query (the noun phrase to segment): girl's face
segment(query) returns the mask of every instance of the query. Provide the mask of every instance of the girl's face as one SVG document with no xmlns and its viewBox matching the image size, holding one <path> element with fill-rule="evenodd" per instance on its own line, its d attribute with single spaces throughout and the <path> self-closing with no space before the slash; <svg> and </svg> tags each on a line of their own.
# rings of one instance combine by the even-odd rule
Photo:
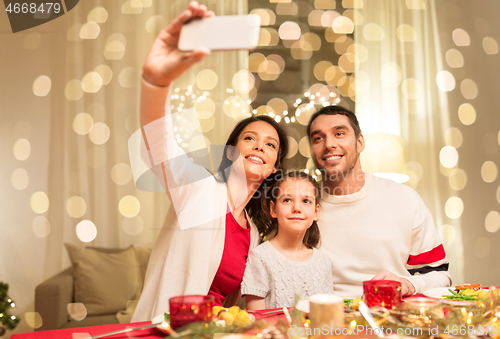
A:
<svg viewBox="0 0 500 339">
<path fill-rule="evenodd" d="M 272 218 L 277 218 L 278 224 L 278 232 L 288 232 L 296 234 L 305 233 L 315 220 L 317 221 L 319 216 L 319 204 L 316 203 L 316 193 L 314 185 L 307 180 L 301 179 L 288 178 L 270 193 L 276 195 L 276 202 L 270 201 L 270 210 Z"/>
<path fill-rule="evenodd" d="M 278 134 L 274 127 L 266 122 L 262 121 L 257 121 L 251 123 L 245 127 L 239 135 L 236 147 L 239 150 L 246 177 L 258 182 L 262 181 L 272 173 L 276 171 L 275 165 L 277 160 L 279 147 L 280 147 Z M 234 154 L 228 154 L 228 158 L 234 162 Z M 237 161 L 234 165 L 238 167 Z"/>
</svg>

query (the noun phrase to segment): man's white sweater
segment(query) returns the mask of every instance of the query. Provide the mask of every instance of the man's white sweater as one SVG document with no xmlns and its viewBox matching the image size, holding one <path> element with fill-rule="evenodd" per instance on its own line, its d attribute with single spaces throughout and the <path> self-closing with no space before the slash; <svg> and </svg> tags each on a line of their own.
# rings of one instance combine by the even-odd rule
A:
<svg viewBox="0 0 500 339">
<path fill-rule="evenodd" d="M 321 249 L 332 259 L 335 294 L 345 298 L 356 298 L 362 295 L 362 282 L 385 270 L 406 278 L 415 286 L 417 294 L 428 288 L 451 286 L 451 278 L 448 272 L 448 261 L 431 215 L 419 195 L 412 189 L 404 185 L 366 173 L 364 186 L 358 193 L 347 195 L 335 195 L 323 194 L 321 205 L 319 224 L 321 235 Z"/>
</svg>

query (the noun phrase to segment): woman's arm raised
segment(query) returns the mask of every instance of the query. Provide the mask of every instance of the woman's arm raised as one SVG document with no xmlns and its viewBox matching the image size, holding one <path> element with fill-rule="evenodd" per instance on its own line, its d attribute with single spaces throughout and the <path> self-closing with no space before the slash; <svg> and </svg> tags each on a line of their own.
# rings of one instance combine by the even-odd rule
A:
<svg viewBox="0 0 500 339">
<path fill-rule="evenodd" d="M 147 88 L 154 86 L 159 87 L 166 87 L 194 64 L 201 61 L 206 56 L 210 54 L 210 49 L 204 48 L 191 51 L 181 51 L 178 47 L 179 36 L 183 24 L 191 19 L 214 16 L 213 11 L 208 11 L 206 5 L 200 5 L 196 2 L 191 2 L 186 10 L 181 13 L 171 22 L 169 26 L 160 32 L 156 38 L 146 58 L 143 68 L 143 76 L 145 83 L 153 86 L 142 86 L 142 91 L 152 92 L 151 95 L 148 93 L 142 93 L 141 100 L 141 127 L 142 127 L 155 120 L 163 117 L 166 113 L 164 109 L 167 98 L 168 91 L 164 90 L 160 98 L 152 98 L 155 94 L 158 95 L 152 88 Z"/>
<path fill-rule="evenodd" d="M 171 83 L 194 64 L 200 61 L 209 54 L 210 50 L 205 48 L 192 51 L 181 51 L 178 47 L 179 37 L 183 24 L 192 19 L 214 16 L 213 12 L 207 10 L 206 5 L 200 5 L 196 2 L 191 2 L 186 10 L 179 14 L 165 29 L 160 32 L 154 41 L 143 66 L 143 76 L 141 88 L 140 115 L 140 124 L 146 149 L 150 151 L 149 155 L 143 155 L 148 159 L 153 172 L 160 180 L 165 189 L 167 180 L 163 162 L 170 157 L 175 157 L 181 154 L 180 149 L 175 148 L 168 150 L 167 144 L 173 137 L 168 131 L 166 117 L 170 112 L 169 107 L 169 87 Z M 175 142 L 170 146 L 177 146 Z"/>
</svg>

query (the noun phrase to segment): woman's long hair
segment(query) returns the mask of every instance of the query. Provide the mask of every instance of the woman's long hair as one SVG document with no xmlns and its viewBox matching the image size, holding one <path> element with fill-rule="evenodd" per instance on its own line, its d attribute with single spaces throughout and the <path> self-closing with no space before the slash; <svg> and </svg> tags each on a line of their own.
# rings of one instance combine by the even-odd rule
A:
<svg viewBox="0 0 500 339">
<path fill-rule="evenodd" d="M 320 188 L 316 180 L 308 174 L 302 171 L 290 171 L 277 180 L 272 186 L 268 188 L 261 200 L 261 207 L 264 213 L 270 221 L 267 229 L 268 233 L 266 234 L 271 238 L 275 236 L 279 231 L 278 223 L 277 219 L 273 218 L 270 213 L 270 204 L 271 200 L 275 205 L 279 194 L 275 194 L 285 180 L 303 180 L 312 184 L 315 190 L 315 199 L 314 206 L 319 203 L 320 195 Z M 313 248 L 317 247 L 320 241 L 320 235 L 319 228 L 316 221 L 313 221 L 312 225 L 308 229 L 305 234 L 303 240 L 303 244 L 309 248 Z"/>
<path fill-rule="evenodd" d="M 254 122 L 262 121 L 271 125 L 277 132 L 279 139 L 279 146 L 277 155 L 277 159 L 275 164 L 276 172 L 265 178 L 249 202 L 246 206 L 247 212 L 257 227 L 261 236 L 268 234 L 268 228 L 270 224 L 270 219 L 262 209 L 260 200 L 267 188 L 274 184 L 283 173 L 283 166 L 285 158 L 288 152 L 288 142 L 286 134 L 284 130 L 275 120 L 268 116 L 264 115 L 254 116 L 241 120 L 234 128 L 227 140 L 219 167 L 216 176 L 217 181 L 226 183 L 228 179 L 232 162 L 227 156 L 229 147 L 235 147 L 241 133 L 245 127 Z"/>
</svg>

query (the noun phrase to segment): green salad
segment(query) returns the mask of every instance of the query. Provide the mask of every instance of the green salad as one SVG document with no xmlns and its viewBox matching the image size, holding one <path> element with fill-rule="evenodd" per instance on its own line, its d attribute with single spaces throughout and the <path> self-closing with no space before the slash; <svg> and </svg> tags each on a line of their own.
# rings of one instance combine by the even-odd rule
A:
<svg viewBox="0 0 500 339">
<path fill-rule="evenodd" d="M 443 295 L 443 297 L 449 299 L 449 300 L 470 301 L 474 301 L 488 293 L 487 291 L 480 289 L 481 290 L 477 290 L 466 288 L 464 289 L 460 289 L 459 291 L 455 291 L 451 289 L 448 289 L 452 295 Z"/>
</svg>

